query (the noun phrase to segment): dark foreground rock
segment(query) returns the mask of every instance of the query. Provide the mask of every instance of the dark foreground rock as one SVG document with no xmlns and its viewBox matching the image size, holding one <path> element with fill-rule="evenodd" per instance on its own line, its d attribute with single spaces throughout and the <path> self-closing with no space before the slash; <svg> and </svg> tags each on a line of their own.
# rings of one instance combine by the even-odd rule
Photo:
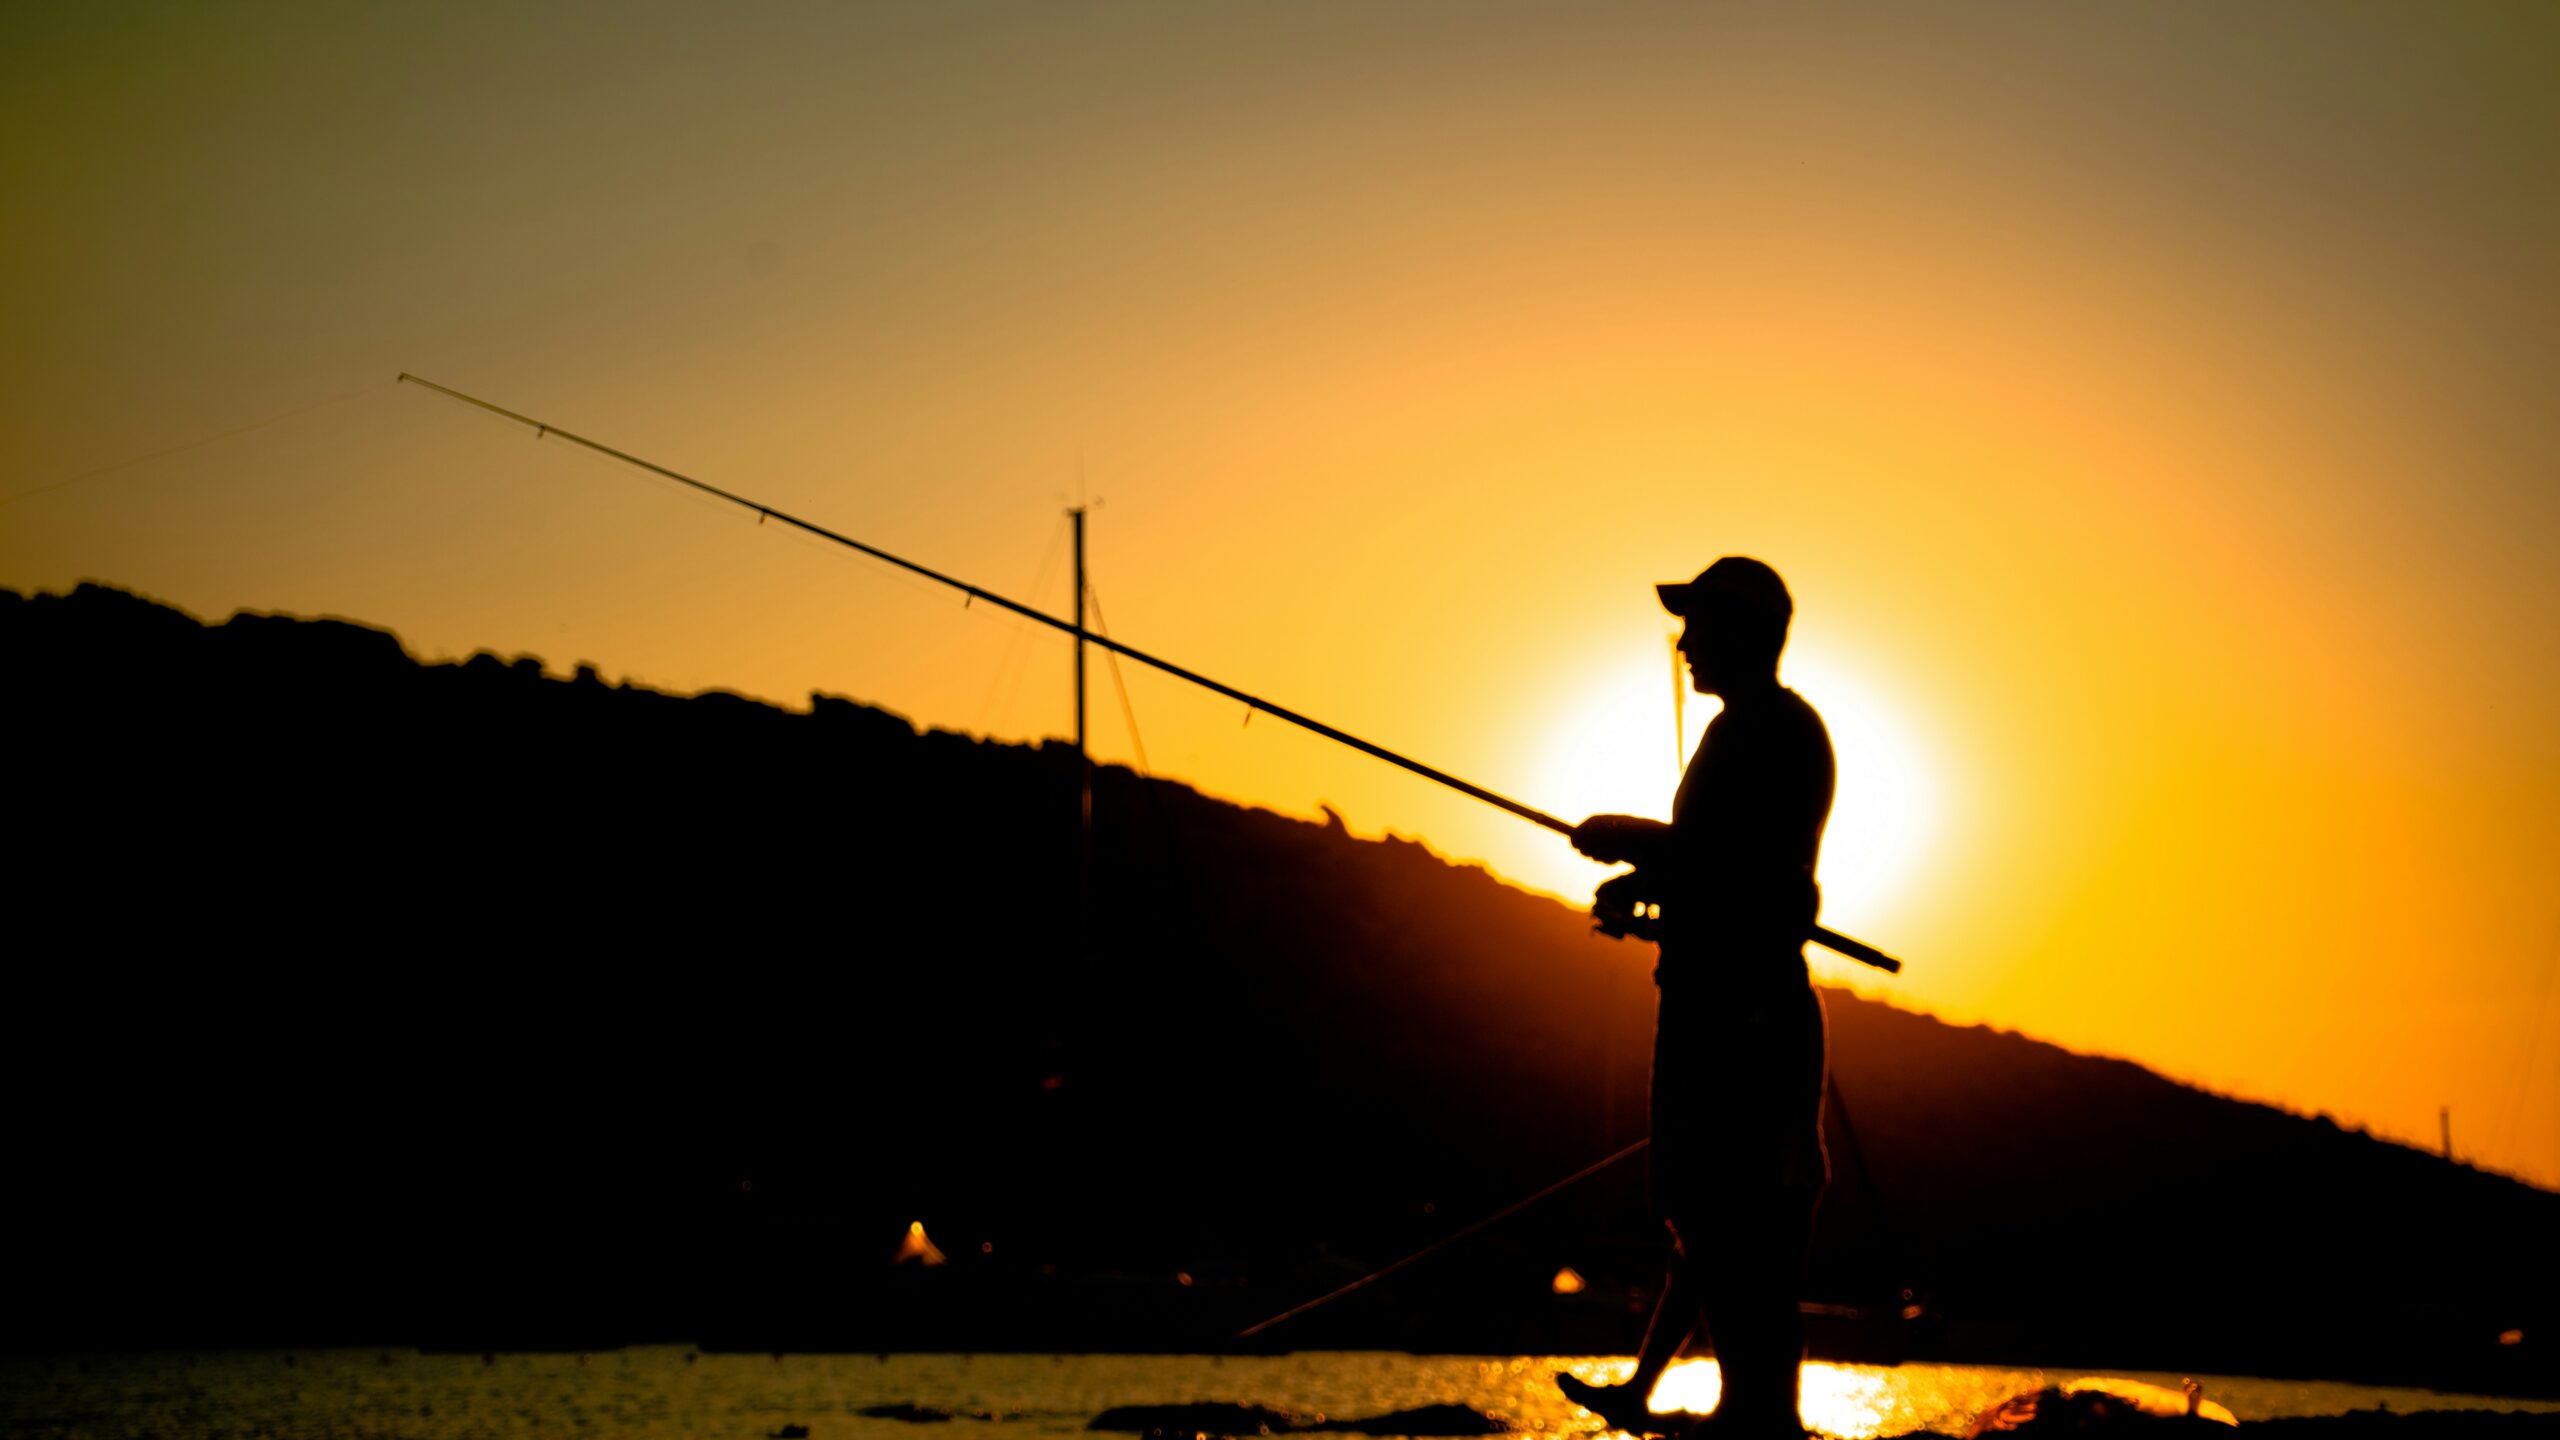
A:
<svg viewBox="0 0 2560 1440">
<path fill-rule="evenodd" d="M 2246 1436 L 2290 1440 L 2426 1440 L 2452 1436 L 2454 1440 L 2545 1440 L 2560 1436 L 2560 1413 L 2469 1411 L 2422 1411 L 2401 1413 L 2384 1410 L 2363 1410 L 2338 1416 L 2282 1418 L 2243 1423 L 2239 1428 Z"/>
<path fill-rule="evenodd" d="M 893 1420 L 914 1424 L 947 1423 L 957 1419 L 996 1421 L 1020 1418 L 1017 1413 L 974 1408 L 954 1410 L 936 1406 L 922 1406 L 907 1402 L 894 1402 L 858 1408 L 854 1413 L 869 1418 Z"/>
<path fill-rule="evenodd" d="M 1087 1424 L 1088 1430 L 1137 1432 L 1155 1440 L 1188 1440 L 1195 1436 L 1239 1436 L 1329 1432 L 1385 1436 L 1470 1437 L 1510 1434 L 1521 1428 L 1511 1422 L 1461 1404 L 1434 1404 L 1362 1418 L 1308 1419 L 1258 1405 L 1204 1402 L 1183 1404 L 1121 1406 L 1104 1411 Z"/>
<path fill-rule="evenodd" d="M 1273 1435 L 1306 1428 L 1298 1416 L 1256 1405 L 1219 1402 L 1202 1402 L 1181 1404 L 1117 1406 L 1098 1413 L 1085 1427 L 1092 1431 L 1229 1436 Z"/>
<path fill-rule="evenodd" d="M 2183 1416 L 2158 1416 L 2126 1408 L 2094 1409 L 2084 1406 L 2048 1405 L 2030 1421 L 2002 1428 L 1989 1423 L 1997 1412 L 1987 1412 L 1970 1432 L 1971 1436 L 2123 1436 L 2138 1440 L 2173 1440 L 2177 1437 L 2270 1437 L 2274 1440 L 2490 1440 L 2552 1440 L 2560 1435 L 2560 1413 L 2473 1411 L 2416 1411 L 2362 1410 L 2335 1416 L 2288 1417 L 2242 1422 L 2235 1427 Z"/>
<path fill-rule="evenodd" d="M 1446 1403 L 1401 1410 L 1366 1418 L 1327 1420 L 1311 1429 L 1365 1434 L 1424 1437 L 1469 1437 L 1517 1433 L 1522 1427 L 1512 1422 L 1462 1404 Z"/>
</svg>

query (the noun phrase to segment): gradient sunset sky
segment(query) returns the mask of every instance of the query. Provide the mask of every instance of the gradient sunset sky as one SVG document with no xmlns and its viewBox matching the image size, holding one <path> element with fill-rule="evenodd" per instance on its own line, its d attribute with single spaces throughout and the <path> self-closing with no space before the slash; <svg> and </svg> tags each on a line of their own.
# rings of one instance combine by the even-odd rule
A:
<svg viewBox="0 0 2560 1440">
<path fill-rule="evenodd" d="M 1558 813 L 1666 812 L 1677 768 L 1669 632 L 1648 587 L 1737 552 L 1776 564 L 1799 601 L 1786 677 L 1830 718 L 1842 757 L 1825 918 L 1909 961 L 1891 981 L 1824 959 L 1826 976 L 1954 1020 L 1990 1022 L 2433 1146 L 2444 1104 L 2462 1157 L 2555 1186 L 2560 1177 L 2560 8 L 2523 4 L 1040 4 L 16 4 L 0 17 L 0 585 L 122 584 L 217 619 L 240 607 L 363 619 L 429 656 L 526 652 L 669 688 L 848 694 L 936 725 L 1023 739 L 1070 728 L 1064 640 L 390 379 L 408 369 L 701 476 L 1058 612 L 1068 608 L 1062 507 L 1093 496 L 1093 576 L 1114 635 Z M 1127 675 L 1152 768 L 1237 800 L 1402 835 L 1575 900 L 1601 875 L 1548 833 L 1151 673 Z M 1134 754 L 1106 673 L 1096 672 L 1099 752 Z"/>
</svg>

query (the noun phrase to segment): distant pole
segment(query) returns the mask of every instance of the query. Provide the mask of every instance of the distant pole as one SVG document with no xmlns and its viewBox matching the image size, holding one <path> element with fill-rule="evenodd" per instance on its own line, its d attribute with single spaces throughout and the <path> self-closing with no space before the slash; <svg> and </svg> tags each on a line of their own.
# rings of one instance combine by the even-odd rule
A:
<svg viewBox="0 0 2560 1440">
<path fill-rule="evenodd" d="M 1078 949 L 1082 952 L 1089 909 L 1092 841 L 1092 770 L 1088 747 L 1087 716 L 1087 589 L 1085 544 L 1086 506 L 1080 505 L 1068 511 L 1072 521 L 1075 599 L 1073 612 L 1075 635 L 1074 692 L 1075 733 L 1079 779 L 1079 820 L 1077 866 Z"/>
<path fill-rule="evenodd" d="M 2441 1147 L 2443 1159 L 2449 1163 L 2453 1161 L 2454 1155 L 2451 1136 L 2449 1106 L 2440 1106 Z"/>
<path fill-rule="evenodd" d="M 1675 738 L 1675 780 L 1684 779 L 1687 756 L 1685 737 L 1685 698 L 1687 688 L 1679 646 L 1679 639 L 1676 635 L 1671 638 L 1671 669 Z"/>
</svg>

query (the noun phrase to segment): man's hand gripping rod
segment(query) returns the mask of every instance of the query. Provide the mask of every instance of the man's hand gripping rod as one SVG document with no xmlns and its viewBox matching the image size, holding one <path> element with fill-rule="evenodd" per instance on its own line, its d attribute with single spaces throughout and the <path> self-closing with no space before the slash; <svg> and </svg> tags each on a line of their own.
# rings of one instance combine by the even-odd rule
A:
<svg viewBox="0 0 2560 1440">
<path fill-rule="evenodd" d="M 1578 827 L 1552 815 L 1396 756 L 1367 746 L 1362 747 L 1391 761 L 1443 782 L 1540 826 L 1571 837 Z M 1900 973 L 1902 962 L 1876 948 L 1817 924 L 1807 937 L 1811 942 L 1888 973 Z M 1631 925 L 1609 915 L 1596 913 L 1601 922 L 1596 928 L 1613 939 L 1632 934 L 1651 939 L 1643 923 L 1660 917 L 1656 906 L 1649 915 L 1631 916 L 1637 923 Z"/>
<path fill-rule="evenodd" d="M 1577 828 L 1567 822 L 1358 737 L 1092 631 L 743 496 L 495 404 L 405 372 L 396 377 L 532 428 L 538 436 L 561 439 L 729 502 L 760 515 L 959 590 L 965 594 L 1222 695 L 1485 802 L 1568 837 Z M 1865 944 L 1817 925 L 1808 938 L 1815 943 L 1887 972 L 1899 972 L 1901 962 Z"/>
</svg>

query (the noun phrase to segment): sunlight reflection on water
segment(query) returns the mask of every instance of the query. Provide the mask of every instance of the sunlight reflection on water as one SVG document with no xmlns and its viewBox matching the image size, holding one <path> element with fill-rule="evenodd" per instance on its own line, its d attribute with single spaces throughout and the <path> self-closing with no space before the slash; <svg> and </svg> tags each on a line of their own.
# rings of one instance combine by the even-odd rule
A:
<svg viewBox="0 0 2560 1440">
<path fill-rule="evenodd" d="M 1800 1412 L 1806 1426 L 1842 1440 L 1866 1440 L 1930 1429 L 1960 1431 L 1970 1418 L 2011 1395 L 2035 1387 L 2042 1378 L 2031 1372 L 1965 1367 L 1915 1366 L 1891 1368 L 1810 1362 L 1803 1370 Z M 1651 1402 L 1657 1411 L 1710 1412 L 1716 1407 L 1721 1391 L 1720 1367 L 1712 1360 L 1680 1361 L 1666 1373 Z M 1569 1367 L 1586 1379 L 1617 1383 L 1633 1370 L 1631 1360 L 1579 1363 Z"/>
<path fill-rule="evenodd" d="M 1808 1362 L 1803 1371 L 1800 1412 L 1807 1427 L 1842 1440 L 1869 1440 L 1926 1431 L 1961 1435 L 1971 1419 L 2012 1396 L 2053 1385 L 2073 1388 L 2096 1371 L 2048 1372 L 1987 1367 L 1914 1364 L 1892 1367 Z M 2199 1376 L 2205 1398 L 2247 1420 L 2327 1415 L 2383 1406 L 2400 1411 L 2472 1409 L 2560 1412 L 2560 1402 L 2520 1400 L 2321 1381 Z M 1721 1393 L 1721 1369 L 1712 1359 L 1680 1362 L 1667 1371 L 1651 1402 L 1657 1412 L 1714 1410 Z M 1594 1383 L 1619 1383 L 1633 1371 L 1632 1359 L 1592 1359 L 1567 1362 L 1562 1367 Z M 2134 1380 L 2174 1393 L 2188 1377 L 2144 1372 L 2112 1372 L 2113 1378 Z"/>
<path fill-rule="evenodd" d="M 1560 1368 L 1604 1383 L 1623 1379 L 1633 1363 L 1624 1357 L 1458 1357 L 1373 1353 L 1307 1353 L 1254 1357 L 1077 1355 L 705 1355 L 689 1359 L 684 1347 L 650 1347 L 593 1354 L 457 1355 L 362 1351 L 0 1359 L 0 1431 L 15 1439 L 228 1440 L 253 1433 L 279 1440 L 563 1440 L 758 1440 L 797 1424 L 814 1440 L 1068 1440 L 1105 1407 L 1216 1401 L 1259 1405 L 1309 1420 L 1363 1417 L 1436 1404 L 1468 1405 L 1535 1435 L 1597 1437 L 1598 1421 L 1558 1395 L 1551 1378 Z M 1815 1363 L 1806 1368 L 1804 1414 L 1809 1424 L 1842 1440 L 1867 1440 L 1925 1430 L 1960 1433 L 1969 1417 L 2013 1394 L 2080 1374 L 1916 1364 L 1893 1368 Z M 2209 1393 L 2248 1420 L 2344 1412 L 2350 1408 L 2560 1410 L 2560 1405 L 2322 1383 L 2203 1377 Z M 1675 1366 L 1654 1398 L 1659 1409 L 1712 1409 L 1720 1378 L 1712 1360 Z M 888 1404 L 956 1412 L 954 1423 L 928 1429 L 859 1412 Z M 2175 1388 L 2178 1376 L 2135 1377 Z"/>
</svg>

